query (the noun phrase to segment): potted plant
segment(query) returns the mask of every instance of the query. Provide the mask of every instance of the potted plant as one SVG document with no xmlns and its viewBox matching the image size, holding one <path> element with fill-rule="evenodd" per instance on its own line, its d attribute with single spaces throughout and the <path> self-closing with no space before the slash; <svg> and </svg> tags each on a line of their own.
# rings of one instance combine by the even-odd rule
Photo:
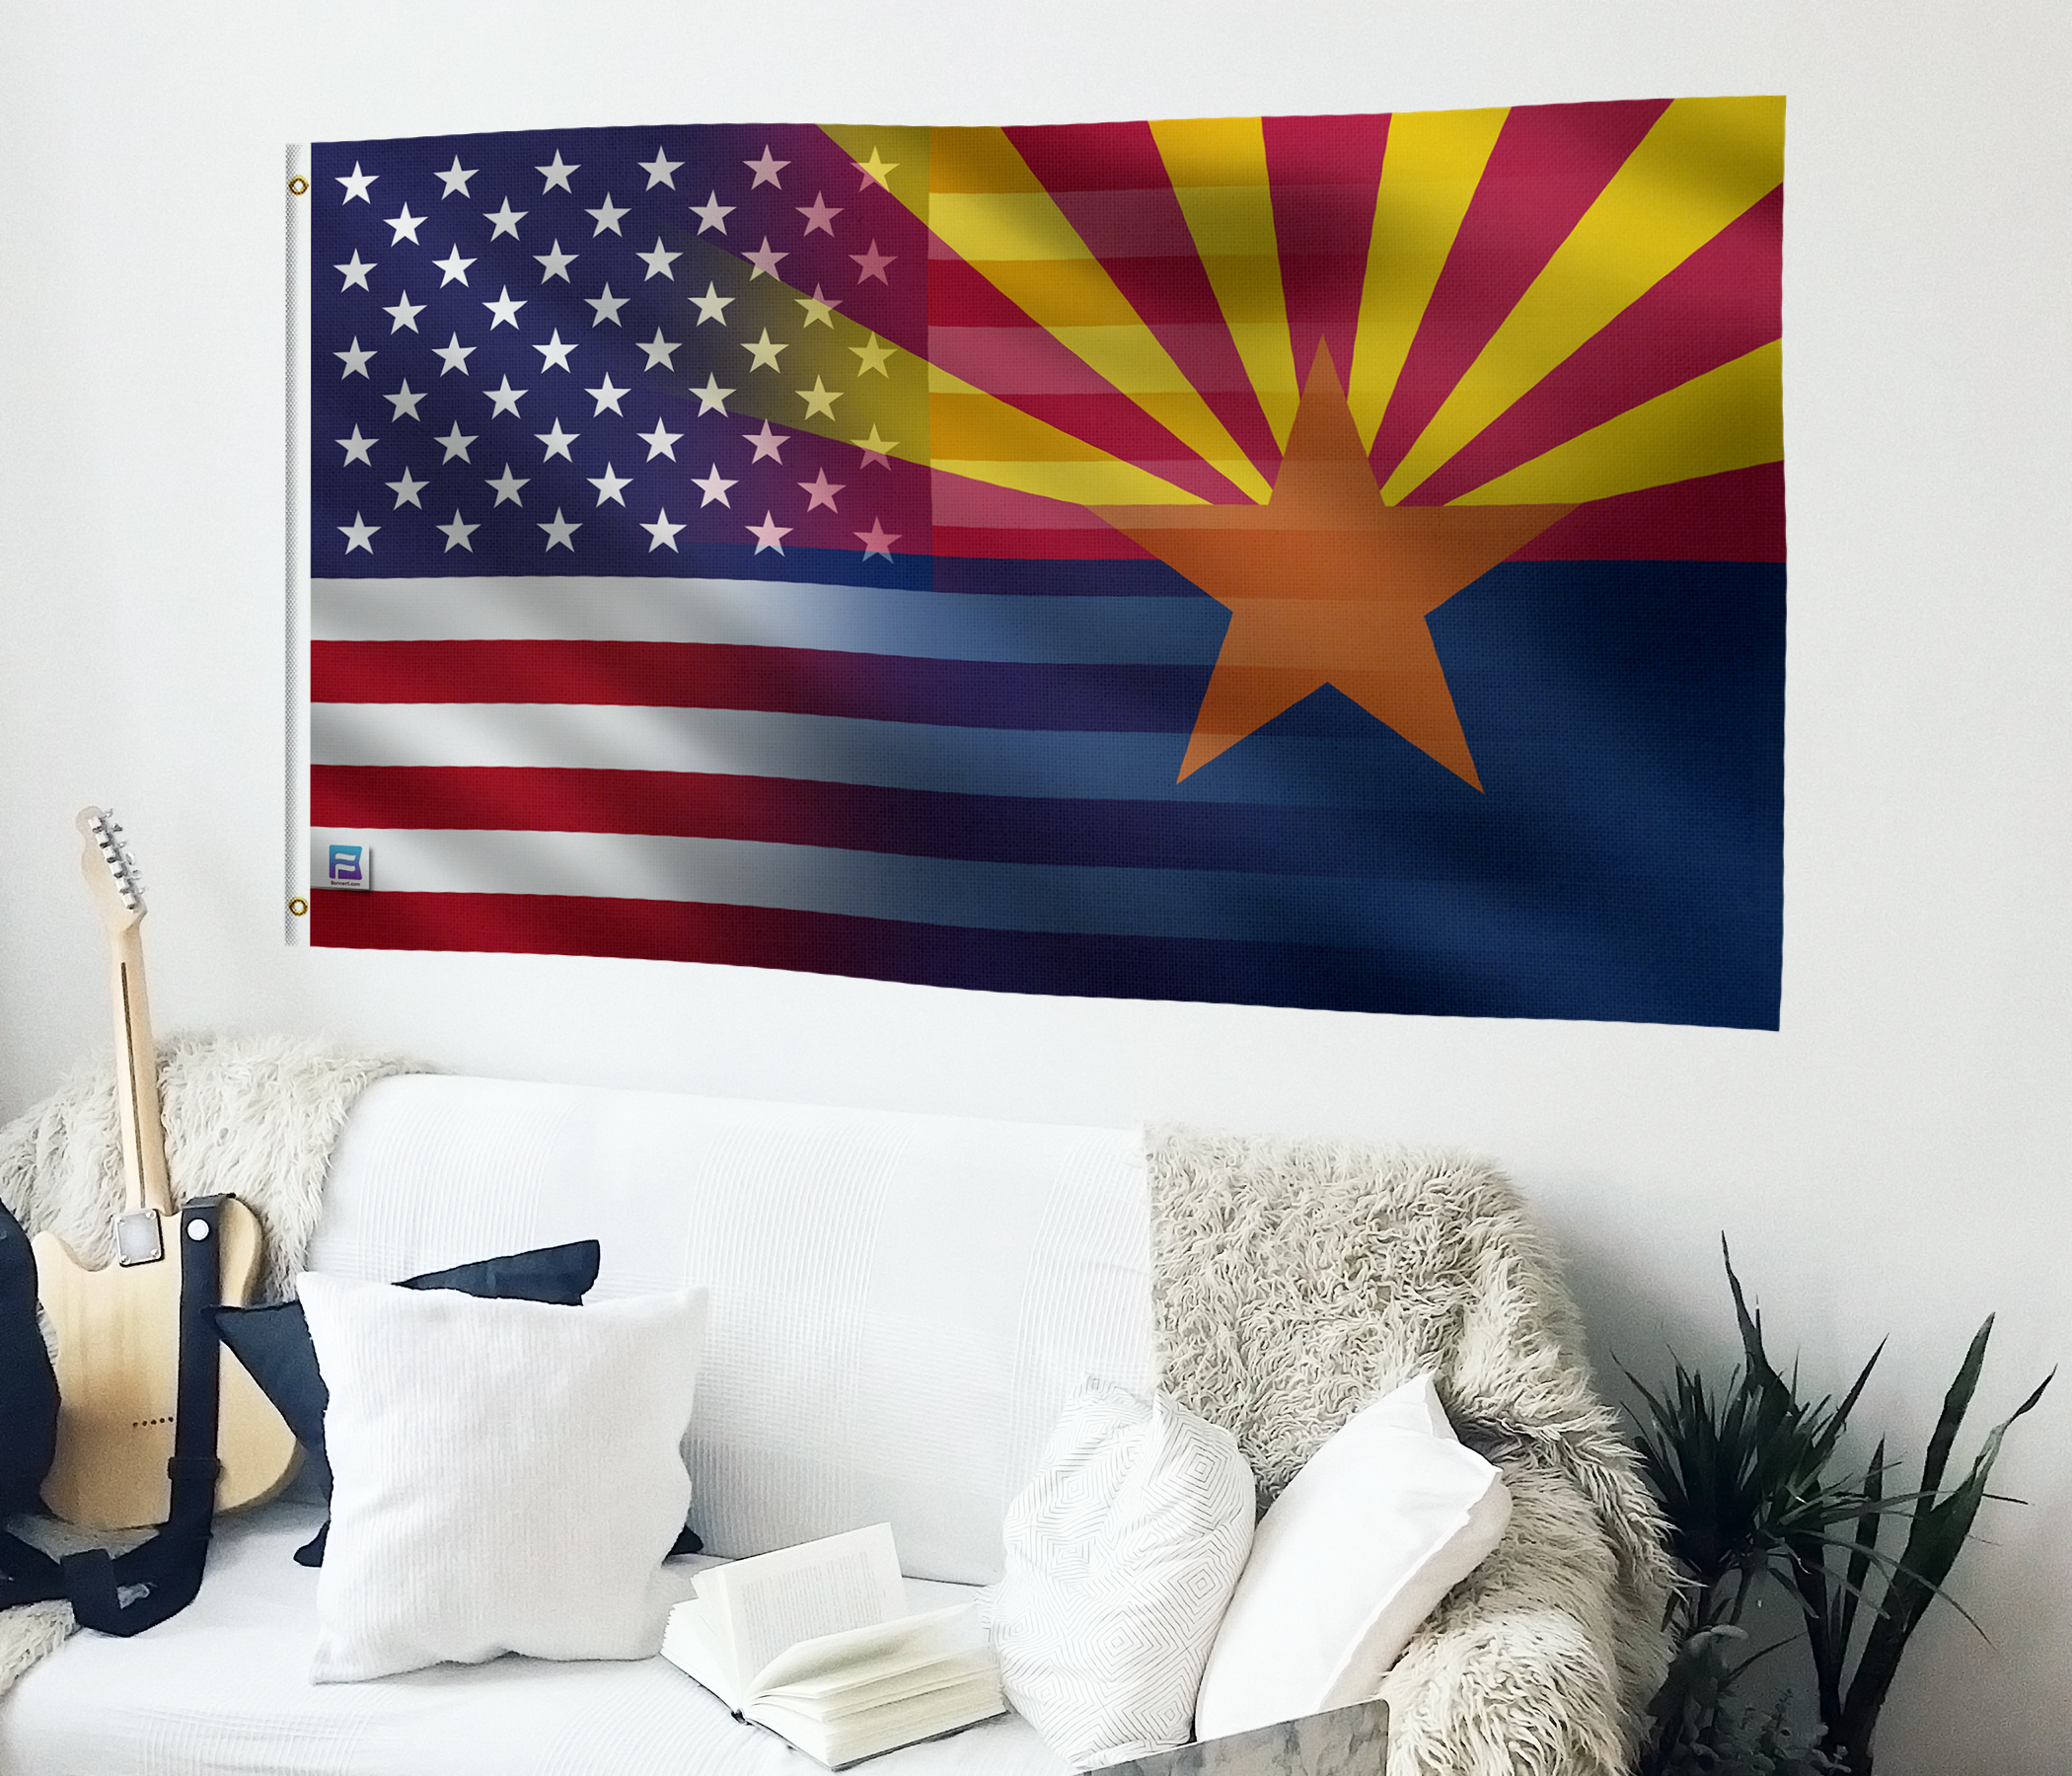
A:
<svg viewBox="0 0 2072 1776">
<path fill-rule="evenodd" d="M 1915 1489 L 1891 1491 L 1884 1440 L 1860 1471 L 1843 1460 L 1841 1445 L 1852 1413 L 1884 1348 L 1875 1351 L 1843 1397 L 1807 1402 L 1767 1356 L 1759 1314 L 1749 1309 L 1722 1238 L 1743 1358 L 1720 1389 L 1673 1358 L 1669 1383 L 1654 1390 L 1627 1372 L 1644 1403 L 1639 1439 L 1646 1471 L 1671 1524 L 1671 1550 L 1691 1582 L 1670 1608 L 1680 1647 L 1667 1680 L 1650 1708 L 1654 1725 L 1641 1761 L 1645 1776 L 1694 1770 L 1761 1776 L 1819 1771 L 1872 1776 L 1872 1738 L 1907 1643 L 1967 1540 L 2007 1429 L 2040 1400 L 2049 1376 L 1985 1437 L 1962 1478 L 1945 1490 L 1956 1440 L 1979 1379 L 1994 1318 L 1981 1324 L 1945 1398 Z M 1818 1745 L 1803 1745 L 1788 1732 L 1783 1704 L 1764 1714 L 1739 1705 L 1734 1689 L 1750 1665 L 1789 1643 L 1748 1650 L 1742 1621 L 1751 1597 L 1765 1582 L 1780 1586 L 1799 1608 L 1821 1726 Z M 1903 1519 L 1902 1535 L 1884 1534 L 1890 1518 Z"/>
</svg>

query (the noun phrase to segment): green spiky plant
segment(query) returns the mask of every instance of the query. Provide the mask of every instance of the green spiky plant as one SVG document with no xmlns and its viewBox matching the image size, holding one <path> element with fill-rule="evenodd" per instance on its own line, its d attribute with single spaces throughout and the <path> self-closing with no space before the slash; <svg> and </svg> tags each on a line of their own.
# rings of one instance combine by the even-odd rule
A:
<svg viewBox="0 0 2072 1776">
<path fill-rule="evenodd" d="M 1656 1722 L 1641 1762 L 1648 1776 L 1679 1769 L 1826 1769 L 1871 1776 L 1873 1734 L 1908 1640 L 1943 1585 L 1970 1531 L 2008 1427 L 2037 1404 L 2051 1376 L 1986 1436 L 1963 1481 L 1943 1492 L 1955 1441 L 1977 1384 L 1993 1320 L 1981 1324 L 1949 1390 L 1914 1492 L 1887 1493 L 1886 1444 L 1882 1440 L 1867 1469 L 1834 1471 L 1850 1416 L 1885 1347 L 1880 1344 L 1839 1402 L 1829 1395 L 1809 1406 L 1766 1355 L 1759 1315 L 1750 1311 L 1723 1237 L 1723 1252 L 1742 1346 L 1742 1362 L 1717 1393 L 1675 1359 L 1670 1385 L 1656 1392 L 1628 1374 L 1647 1407 L 1640 1440 L 1645 1468 L 1671 1524 L 1671 1548 L 1693 1583 L 1670 1613 L 1682 1651 L 1651 1712 Z M 1783 1585 L 1803 1613 L 1825 1749 L 1797 1752 L 1802 1761 L 1730 1759 L 1733 1741 L 1749 1739 L 1751 1716 L 1728 1700 L 1734 1685 L 1773 1645 L 1733 1664 L 1725 1654 L 1756 1585 L 1766 1577 Z M 1896 1555 L 1879 1544 L 1887 1517 L 1910 1519 Z"/>
</svg>

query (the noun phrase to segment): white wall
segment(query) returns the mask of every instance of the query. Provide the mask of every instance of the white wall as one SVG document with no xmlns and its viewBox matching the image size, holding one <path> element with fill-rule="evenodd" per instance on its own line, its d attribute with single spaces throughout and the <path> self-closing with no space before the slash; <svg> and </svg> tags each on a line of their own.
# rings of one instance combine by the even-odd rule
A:
<svg viewBox="0 0 2072 1776">
<path fill-rule="evenodd" d="M 97 935 L 74 871 L 71 811 L 107 799 L 124 815 L 155 886 L 148 934 L 160 1025 L 320 1030 L 483 1073 L 1107 1122 L 1153 1117 L 1463 1141 L 1509 1161 L 1568 1247 L 1599 1349 L 1652 1369 L 1667 1338 L 1694 1357 L 1728 1349 L 1716 1238 L 1726 1229 L 1780 1340 L 1821 1386 L 1889 1330 L 1893 1344 L 1859 1416 L 1915 1449 L 1971 1327 L 2001 1311 L 1983 1404 L 2004 1409 L 2072 1346 L 2072 1293 L 2064 1290 L 2072 1051 L 2072 603 L 2066 595 L 2068 146 L 2063 94 L 2072 16 L 2056 5 L 1530 3 L 956 4 L 943 0 L 771 6 L 484 0 L 290 7 L 220 3 L 9 8 L 0 90 L 0 1116 L 22 1109 L 106 1034 Z M 301 951 L 281 943 L 282 144 L 290 140 L 539 125 L 847 117 L 967 122 L 1363 110 L 1774 90 L 1790 95 L 1786 341 L 1791 532 L 1786 962 L 1782 1033 L 1435 1020 L 1246 1008 L 1021 999 L 661 963 Z M 1882 1747 L 1888 1776 L 2016 1775 L 2072 1768 L 2072 1383 L 2015 1432 L 1999 1476 L 2031 1505 L 1996 1507 L 1957 1585 L 1994 1645 L 1941 1610 L 1904 1665 Z"/>
</svg>

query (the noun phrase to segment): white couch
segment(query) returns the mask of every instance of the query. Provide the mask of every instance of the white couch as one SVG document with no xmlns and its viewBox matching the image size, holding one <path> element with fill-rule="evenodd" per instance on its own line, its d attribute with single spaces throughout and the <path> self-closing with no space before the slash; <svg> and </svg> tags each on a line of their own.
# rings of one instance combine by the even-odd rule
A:
<svg viewBox="0 0 2072 1776">
<path fill-rule="evenodd" d="M 918 1607 L 999 1578 L 1003 1509 L 1030 1476 L 1070 1390 L 1089 1372 L 1141 1390 L 1155 1384 L 1152 1218 L 1139 1133 L 421 1075 L 383 1078 L 358 1098 L 333 1153 L 309 1267 L 377 1281 L 579 1237 L 602 1242 L 597 1299 L 706 1285 L 712 1310 L 694 1418 L 692 1520 L 714 1557 L 733 1557 L 889 1519 Z M 1657 1674 L 1652 1523 L 1601 1408 L 1589 1403 L 1565 1300 L 1500 1179 L 1438 1169 L 1431 1199 L 1351 1194 L 1298 1180 L 1286 1152 L 1237 1147 L 1189 1158 L 1184 1199 L 1160 1197 L 1161 1249 L 1207 1250 L 1236 1221 L 1213 1160 L 1261 1165 L 1311 1257 L 1343 1249 L 1359 1278 L 1335 1306 L 1303 1295 L 1294 1314 L 1323 1341 L 1300 1365 L 1262 1364 L 1244 1382 L 1239 1442 L 1275 1487 L 1399 1360 L 1444 1370 L 1514 1486 L 1514 1538 L 1435 1618 L 1437 1638 L 1399 1667 L 1454 1714 L 1415 1726 L 1444 1771 L 1608 1772 L 1624 1761 L 1618 1740 Z M 219 1527 L 201 1595 L 185 1613 L 131 1641 L 77 1634 L 0 1698 L 0 1776 L 298 1776 L 808 1775 L 820 1767 L 723 1707 L 665 1663 L 556 1664 L 513 1658 L 352 1684 L 311 1685 L 316 1575 L 288 1558 L 321 1514 L 291 1497 Z M 1012 1715 L 875 1763 L 884 1776 L 1060 1776 L 1063 1766 Z M 1390 1308 L 1373 1285 L 1438 1269 L 1459 1273 L 1447 1314 Z M 1640 1576 L 1616 1631 L 1596 1605 L 1628 1571 Z M 1261 1337 L 1256 1327 L 1214 1342 L 1212 1368 Z M 1376 1216 L 1341 1239 L 1325 1216 Z M 1455 1720 L 1474 1683 L 1497 1703 Z M 1204 1392 L 1200 1360 L 1173 1384 Z M 177 1066 L 161 1079 L 178 1122 Z M 1482 1663 L 1464 1690 L 1453 1658 Z M 1343 1152 L 1307 1155 L 1335 1177 Z M 1521 1319 L 1553 1328 L 1521 1340 Z"/>
<path fill-rule="evenodd" d="M 358 1101 L 334 1154 L 310 1267 L 382 1281 L 533 1245 L 596 1236 L 603 1262 L 594 1299 L 705 1284 L 712 1309 L 696 1401 L 693 1520 L 713 1555 L 736 1556 L 889 1519 L 919 1604 L 999 1579 L 1003 1507 L 1030 1474 L 1069 1389 L 1088 1370 L 1141 1388 L 1152 1382 L 1147 1217 L 1135 1133 L 413 1075 L 380 1081 Z M 350 1685 L 310 1685 L 316 1574 L 289 1559 L 321 1510 L 287 1500 L 219 1526 L 203 1591 L 186 1612 L 131 1641 L 78 1634 L 0 1701 L 0 1768 L 10 1776 L 198 1776 L 229 1771 L 367 1776 L 814 1771 L 820 1767 L 761 1730 L 739 1725 L 698 1685 L 662 1662 L 558 1665 L 513 1658 Z M 1056 1776 L 1062 1766 L 1012 1715 L 879 1763 L 886 1776 Z"/>
</svg>

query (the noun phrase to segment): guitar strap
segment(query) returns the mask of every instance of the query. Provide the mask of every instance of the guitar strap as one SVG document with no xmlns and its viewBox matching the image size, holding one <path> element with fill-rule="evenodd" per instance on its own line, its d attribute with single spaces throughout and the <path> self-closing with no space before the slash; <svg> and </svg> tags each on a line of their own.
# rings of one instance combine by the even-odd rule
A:
<svg viewBox="0 0 2072 1776">
<path fill-rule="evenodd" d="M 220 1358 L 214 1311 L 220 1303 L 220 1196 L 192 1199 L 179 1210 L 182 1274 L 175 1446 L 168 1465 L 171 1483 L 168 1520 L 148 1541 L 119 1556 L 96 1548 L 55 1562 L 0 1531 L 0 1603 L 68 1596 L 80 1624 L 125 1638 L 164 1621 L 187 1605 L 199 1590 L 211 1534 L 216 1483 Z M 15 1549 L 34 1558 L 24 1564 Z"/>
<path fill-rule="evenodd" d="M 151 1539 L 117 1558 L 98 1549 L 69 1556 L 61 1563 L 66 1591 L 82 1624 L 112 1635 L 129 1636 L 160 1623 L 185 1607 L 199 1590 L 210 1540 L 218 1476 L 217 1438 L 221 1358 L 214 1316 L 221 1295 L 220 1231 L 221 1195 L 189 1200 L 178 1210 L 183 1264 L 174 1455 L 168 1461 L 171 1489 L 169 1519 Z"/>
</svg>

